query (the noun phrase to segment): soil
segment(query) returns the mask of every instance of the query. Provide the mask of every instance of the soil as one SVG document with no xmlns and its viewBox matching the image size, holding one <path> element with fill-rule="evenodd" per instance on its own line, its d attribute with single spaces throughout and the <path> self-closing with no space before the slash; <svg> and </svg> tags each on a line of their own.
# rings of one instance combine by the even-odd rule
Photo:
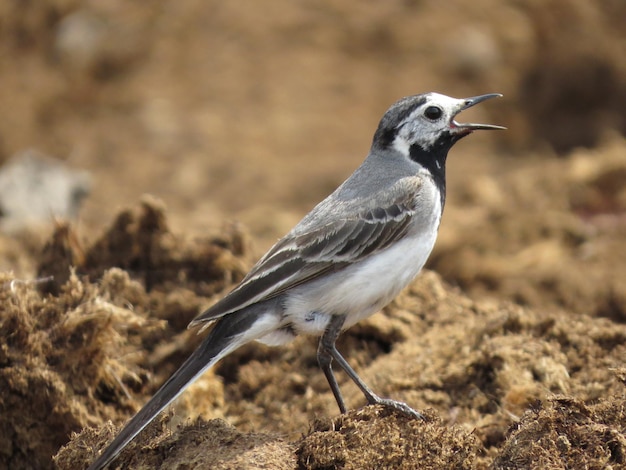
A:
<svg viewBox="0 0 626 470">
<path fill-rule="evenodd" d="M 438 242 L 425 271 L 387 308 L 343 333 L 337 347 L 378 394 L 404 401 L 425 414 L 415 421 L 381 407 L 364 406 L 363 394 L 343 375 L 337 374 L 350 411 L 342 416 L 316 363 L 316 339 L 303 337 L 282 348 L 246 344 L 205 374 L 119 456 L 112 468 L 318 469 L 441 468 L 496 469 L 626 468 L 626 28 L 626 4 L 620 1 L 588 2 L 582 0 L 480 1 L 300 2 L 90 2 L 51 0 L 44 2 L 3 2 L 0 7 L 0 108 L 0 161 L 32 147 L 91 175 L 91 191 L 75 220 L 47 219 L 0 236 L 0 469 L 84 469 L 198 344 L 202 336 L 185 328 L 191 319 L 234 286 L 270 245 L 356 168 L 366 153 L 380 115 L 400 96 L 432 90 L 460 97 L 500 91 L 505 97 L 474 108 L 463 119 L 507 125 L 508 132 L 475 134 L 455 146 L 448 161 L 448 196 Z"/>
</svg>

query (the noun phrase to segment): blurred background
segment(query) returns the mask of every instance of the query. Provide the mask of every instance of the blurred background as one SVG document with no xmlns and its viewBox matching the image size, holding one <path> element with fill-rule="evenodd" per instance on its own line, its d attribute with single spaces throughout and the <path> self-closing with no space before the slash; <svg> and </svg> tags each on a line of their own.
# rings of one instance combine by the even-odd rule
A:
<svg viewBox="0 0 626 470">
<path fill-rule="evenodd" d="M 602 266 L 599 283 L 614 277 L 623 260 L 626 199 L 626 3 L 621 0 L 508 0 L 446 1 L 425 0 L 353 1 L 273 0 L 269 2 L 193 0 L 182 2 L 156 1 L 6 0 L 0 3 L 0 160 L 13 176 L 0 176 L 0 210 L 4 227 L 0 268 L 27 275 L 32 267 L 19 252 L 38 249 L 18 212 L 43 213 L 37 235 L 52 232 L 52 213 L 73 218 L 79 237 L 86 238 L 106 227 L 121 208 L 134 204 L 147 192 L 164 200 L 173 230 L 193 234 L 220 229 L 226 221 L 241 221 L 251 233 L 258 255 L 350 174 L 366 156 L 376 124 L 389 105 L 402 96 L 429 91 L 463 97 L 498 91 L 505 96 L 470 111 L 463 118 L 508 126 L 508 132 L 475 134 L 455 147 L 448 162 L 449 196 L 440 239 L 430 264 L 451 281 L 476 292 L 498 292 L 523 303 L 543 302 L 536 288 L 547 290 L 548 301 L 575 305 L 575 310 L 601 307 L 569 300 L 568 291 L 585 289 L 589 279 L 577 278 L 559 292 L 564 267 Z M 61 192 L 68 199 L 53 210 L 52 195 Z M 32 158 L 24 171 L 12 167 L 25 155 Z M 57 174 L 52 191 L 45 182 L 51 172 Z"/>
</svg>

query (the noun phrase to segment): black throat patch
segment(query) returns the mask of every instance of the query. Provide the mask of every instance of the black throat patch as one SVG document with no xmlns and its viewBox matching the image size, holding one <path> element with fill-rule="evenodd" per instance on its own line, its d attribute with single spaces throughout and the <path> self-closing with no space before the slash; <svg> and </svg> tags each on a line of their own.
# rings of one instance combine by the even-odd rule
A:
<svg viewBox="0 0 626 470">
<path fill-rule="evenodd" d="M 446 189 L 446 161 L 449 150 L 463 135 L 452 135 L 448 133 L 444 133 L 430 149 L 426 150 L 417 144 L 411 145 L 409 151 L 410 158 L 424 167 L 431 175 L 436 186 L 440 192 L 442 210 L 445 203 Z"/>
</svg>

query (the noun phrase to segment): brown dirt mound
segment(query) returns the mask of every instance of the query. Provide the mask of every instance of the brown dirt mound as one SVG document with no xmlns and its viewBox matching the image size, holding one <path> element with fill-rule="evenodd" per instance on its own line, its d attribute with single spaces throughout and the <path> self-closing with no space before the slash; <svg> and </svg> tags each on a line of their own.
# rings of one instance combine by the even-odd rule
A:
<svg viewBox="0 0 626 470">
<path fill-rule="evenodd" d="M 277 437 L 258 433 L 242 433 L 222 420 L 217 419 L 206 422 L 201 420 L 177 429 L 168 433 L 169 418 L 165 417 L 149 426 L 144 432 L 147 436 L 142 439 L 143 444 L 133 443 L 115 464 L 125 468 L 140 469 L 165 468 L 169 469 L 206 468 L 223 470 L 252 469 L 270 469 L 285 470 L 295 468 L 296 460 L 294 446 Z M 85 448 L 95 449 L 114 437 L 116 428 L 107 424 L 96 433 L 90 430 L 82 433 L 72 442 L 76 443 L 61 450 L 54 460 L 59 468 L 83 468 L 89 464 L 93 456 L 92 452 L 84 452 Z M 149 441 L 149 446 L 144 444 Z"/>
<path fill-rule="evenodd" d="M 622 468 L 626 463 L 626 438 L 623 433 L 626 408 L 623 398 L 609 397 L 597 405 L 587 406 L 579 400 L 568 398 L 556 398 L 538 404 L 525 414 L 520 422 L 515 425 L 500 454 L 493 463 L 493 469 L 562 468 Z"/>
<path fill-rule="evenodd" d="M 10 468 L 51 468 L 50 458 L 73 431 L 101 423 L 102 418 L 120 420 L 137 405 L 131 398 L 148 378 L 145 370 L 139 366 L 136 353 L 142 346 L 140 337 L 164 329 L 164 322 L 140 315 L 127 307 L 127 299 L 135 299 L 144 288 L 130 280 L 125 272 L 115 269 L 106 273 L 99 284 L 85 284 L 72 275 L 56 298 L 41 297 L 32 283 L 23 283 L 4 274 L 2 281 L 2 322 L 0 326 L 2 337 L 0 379 L 2 392 L 1 435 L 2 461 Z"/>
<path fill-rule="evenodd" d="M 157 202 L 146 200 L 138 210 L 123 211 L 111 228 L 92 247 L 81 249 L 67 224 L 58 227 L 41 255 L 39 272 L 43 281 L 21 281 L 8 274 L 2 275 L 2 307 L 0 329 L 2 337 L 0 380 L 2 384 L 2 454 L 9 468 L 25 468 L 37 461 L 37 468 L 51 468 L 50 458 L 73 431 L 111 419 L 118 421 L 137 408 L 137 402 L 130 398 L 148 384 L 147 394 L 154 390 L 150 386 L 154 379 L 162 381 L 175 365 L 166 366 L 171 357 L 185 356 L 197 341 L 189 332 L 176 339 L 167 325 L 184 325 L 197 313 L 203 298 L 190 289 L 196 289 L 205 294 L 218 291 L 242 274 L 241 235 L 231 232 L 219 237 L 186 243 L 166 229 L 163 210 Z M 168 285 L 172 278 L 188 279 L 185 289 L 169 292 Z M 129 271 L 110 267 L 116 264 L 124 265 Z M 148 362 L 146 352 L 152 352 Z M 132 281 L 129 272 L 137 279 Z"/>
<path fill-rule="evenodd" d="M 410 469 L 438 469 L 445 468 L 468 469 L 473 468 L 476 456 L 480 451 L 480 446 L 475 436 L 460 427 L 447 425 L 434 413 L 426 412 L 423 420 L 415 420 L 396 414 L 385 408 L 370 406 L 330 420 L 325 420 L 314 423 L 314 429 L 300 442 L 297 450 L 299 469 L 316 470 L 333 468 L 352 469 L 376 469 L 385 468 Z"/>
<path fill-rule="evenodd" d="M 592 463 L 602 453 L 602 462 L 621 465 L 624 418 L 624 383 L 616 372 L 626 356 L 626 326 L 607 319 L 553 309 L 534 309 L 496 300 L 474 301 L 443 283 L 438 275 L 427 271 L 385 311 L 357 325 L 342 336 L 339 346 L 378 393 L 403 400 L 419 409 L 430 409 L 425 422 L 414 422 L 371 407 L 335 419 L 336 405 L 315 359 L 316 344 L 312 338 L 301 338 L 284 349 L 251 344 L 233 353 L 189 390 L 178 402 L 169 429 L 182 425 L 168 438 L 161 421 L 142 434 L 120 458 L 123 468 L 207 464 L 215 468 L 255 467 L 259 461 L 291 468 L 369 468 L 381 466 L 411 468 L 418 460 L 432 468 L 461 465 L 465 468 L 507 467 L 510 462 L 535 462 L 536 448 L 512 445 L 520 432 L 535 433 L 523 439 L 540 443 L 553 460 L 537 460 L 551 469 L 581 453 Z M 170 325 L 183 323 L 172 314 L 178 310 L 187 316 L 207 301 L 193 276 L 166 276 L 146 290 L 145 265 L 134 261 L 133 280 L 128 272 L 101 264 L 81 264 L 93 274 L 72 274 L 56 295 L 42 294 L 36 282 L 24 283 L 7 276 L 3 280 L 2 367 L 4 459 L 11 468 L 27 468 L 29 461 L 50 469 L 50 456 L 69 439 L 69 434 L 84 428 L 55 458 L 59 468 L 82 468 L 116 432 L 109 424 L 96 433 L 90 428 L 111 420 L 120 423 L 132 415 L 181 362 L 198 340 L 194 333 Z M 164 212 L 157 203 L 144 201 L 137 210 L 123 211 L 111 228 L 83 253 L 86 261 L 124 235 L 137 253 L 160 253 L 156 256 L 123 257 L 150 261 L 151 269 L 173 265 L 194 271 L 181 254 L 194 252 L 182 239 L 168 231 Z M 569 403 L 590 409 L 587 420 L 564 420 L 556 446 L 569 441 L 571 450 L 559 457 L 550 452 L 551 425 L 540 425 L 552 403 Z M 232 234 L 194 244 L 232 262 L 213 266 L 218 289 L 239 273 L 241 258 L 227 247 L 243 244 Z M 343 376 L 339 380 L 350 407 L 363 406 L 362 393 Z M 140 237 L 144 219 L 161 221 L 151 237 Z M 238 426 L 226 432 L 223 423 L 202 420 L 221 417 Z M 604 408 L 616 410 L 611 420 L 597 418 Z M 175 251 L 164 249 L 162 240 L 178 240 Z M 327 417 L 316 423 L 305 438 L 299 436 L 318 417 Z M 598 442 L 606 451 L 592 450 L 586 443 Z M 48 246 L 44 260 L 50 255 L 59 231 Z M 200 415 L 196 425 L 185 424 Z M 206 271 L 206 259 L 197 254 Z M 161 318 L 169 318 L 169 329 Z"/>
<path fill-rule="evenodd" d="M 287 348 L 271 349 L 253 345 L 230 356 L 217 370 L 224 380 L 225 392 L 222 414 L 250 439 L 250 448 L 267 450 L 263 461 L 280 462 L 290 468 L 414 468 L 417 461 L 429 468 L 487 468 L 491 466 L 523 468 L 523 462 L 541 462 L 541 468 L 561 468 L 564 463 L 577 458 L 619 465 L 623 463 L 622 429 L 626 423 L 623 378 L 617 371 L 626 352 L 626 328 L 604 319 L 560 312 L 539 312 L 502 302 L 474 302 L 446 286 L 434 273 L 426 273 L 386 311 L 345 333 L 340 349 L 350 348 L 350 358 L 367 382 L 384 395 L 401 399 L 420 409 L 432 407 L 425 422 L 416 422 L 371 406 L 333 419 L 336 405 L 315 362 L 314 343 L 304 338 Z M 141 459 L 147 467 L 167 456 L 162 449 L 187 445 L 186 428 L 196 434 L 195 425 L 187 425 L 175 431 L 165 446 L 162 428 L 142 434 L 132 448 L 121 455 L 121 468 L 135 468 Z M 109 427 L 101 435 L 85 429 L 58 457 L 59 468 L 71 468 L 70 463 L 88 461 L 114 434 Z M 575 411 L 588 407 L 588 419 L 559 419 L 559 435 L 565 435 L 571 444 L 567 452 L 553 453 L 548 434 L 557 424 L 544 423 L 549 417 L 539 411 L 543 407 L 557 414 L 568 405 Z M 218 446 L 211 437 L 217 424 L 211 421 L 195 439 L 211 449 L 209 462 L 216 468 L 233 468 L 231 446 Z M 178 414 L 206 408 L 207 394 L 192 390 Z M 341 384 L 350 406 L 361 406 L 364 400 L 355 386 L 341 376 Z M 298 436 L 315 417 L 320 417 L 304 439 Z M 187 464 L 205 462 L 191 449 Z M 515 444 L 522 431 L 526 442 L 536 443 L 525 447 Z M 538 444 L 552 460 L 537 455 Z M 246 462 L 247 468 L 257 468 L 257 460 Z M 215 416 L 215 409 L 203 412 L 206 417 Z M 586 444 L 593 442 L 603 446 L 602 450 Z M 611 420 L 605 409 L 614 409 Z M 258 428 L 269 434 L 256 435 Z M 271 436 L 284 436 L 282 442 Z"/>
</svg>

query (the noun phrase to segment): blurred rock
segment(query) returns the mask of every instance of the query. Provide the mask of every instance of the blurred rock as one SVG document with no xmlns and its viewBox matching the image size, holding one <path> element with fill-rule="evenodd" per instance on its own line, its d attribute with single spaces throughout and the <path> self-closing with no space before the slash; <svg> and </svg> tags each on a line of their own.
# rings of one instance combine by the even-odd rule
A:
<svg viewBox="0 0 626 470">
<path fill-rule="evenodd" d="M 0 230 L 9 232 L 18 230 L 33 224 L 49 221 L 55 217 L 64 219 L 76 217 L 82 202 L 89 193 L 91 185 L 89 173 L 82 171 L 73 170 L 61 162 L 32 150 L 26 150 L 15 155 L 6 164 L 0 168 Z"/>
<path fill-rule="evenodd" d="M 100 59 L 106 46 L 107 26 L 104 20 L 88 11 L 80 10 L 65 17 L 59 24 L 56 31 L 54 46 L 63 61 L 73 67 L 81 69 L 88 69 L 94 67 Z"/>
<path fill-rule="evenodd" d="M 86 9 L 82 9 L 69 14 L 60 21 L 55 32 L 53 47 L 56 54 L 67 71 L 78 76 L 105 78 L 127 67 L 140 55 L 143 43 L 140 39 L 141 35 L 130 26 L 106 17 L 97 12 Z"/>
</svg>

